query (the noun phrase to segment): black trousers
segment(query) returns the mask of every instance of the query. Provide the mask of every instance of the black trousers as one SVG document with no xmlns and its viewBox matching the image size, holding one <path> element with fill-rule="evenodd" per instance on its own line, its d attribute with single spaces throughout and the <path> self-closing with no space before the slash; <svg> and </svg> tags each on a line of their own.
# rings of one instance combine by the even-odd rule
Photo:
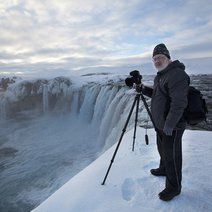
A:
<svg viewBox="0 0 212 212">
<path fill-rule="evenodd" d="M 184 128 L 183 130 L 174 130 L 172 136 L 168 136 L 163 133 L 162 131 L 158 130 L 157 133 L 157 144 L 158 150 L 160 157 L 160 163 L 159 167 L 166 172 L 166 189 L 177 191 L 181 190 L 182 172 L 182 137 L 184 132 Z"/>
</svg>

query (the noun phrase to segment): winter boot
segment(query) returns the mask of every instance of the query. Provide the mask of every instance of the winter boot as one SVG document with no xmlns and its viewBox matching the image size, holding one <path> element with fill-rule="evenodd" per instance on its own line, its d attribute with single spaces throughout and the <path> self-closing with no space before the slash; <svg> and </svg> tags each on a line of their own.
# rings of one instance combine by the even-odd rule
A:
<svg viewBox="0 0 212 212">
<path fill-rule="evenodd" d="M 150 171 L 152 175 L 157 176 L 166 176 L 166 173 L 164 169 L 158 168 L 156 169 L 151 169 Z"/>
<path fill-rule="evenodd" d="M 166 188 L 158 194 L 159 198 L 164 201 L 169 201 L 175 197 L 176 196 L 180 194 L 181 192 L 180 188 L 179 190 L 173 190 Z"/>
</svg>

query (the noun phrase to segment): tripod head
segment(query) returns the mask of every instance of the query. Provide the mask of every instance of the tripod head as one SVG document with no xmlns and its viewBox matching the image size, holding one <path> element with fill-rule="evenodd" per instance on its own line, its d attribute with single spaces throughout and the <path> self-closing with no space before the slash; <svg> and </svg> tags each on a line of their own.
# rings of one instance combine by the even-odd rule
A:
<svg viewBox="0 0 212 212">
<path fill-rule="evenodd" d="M 133 70 L 135 71 L 130 72 L 130 77 L 126 78 L 125 80 L 125 84 L 130 87 L 133 87 L 134 86 L 136 91 L 139 93 L 141 93 L 142 89 L 142 76 L 139 72 L 138 70 Z"/>
</svg>

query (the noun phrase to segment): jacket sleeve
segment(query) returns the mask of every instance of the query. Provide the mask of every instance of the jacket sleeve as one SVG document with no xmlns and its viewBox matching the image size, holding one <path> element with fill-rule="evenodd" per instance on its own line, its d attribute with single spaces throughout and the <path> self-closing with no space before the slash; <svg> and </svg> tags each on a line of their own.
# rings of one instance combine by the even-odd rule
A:
<svg viewBox="0 0 212 212">
<path fill-rule="evenodd" d="M 154 89 L 143 85 L 142 89 L 142 93 L 146 96 L 150 97 L 151 99 L 153 91 L 153 90 Z"/>
<path fill-rule="evenodd" d="M 170 105 L 168 114 L 165 121 L 165 126 L 163 127 L 168 127 L 174 129 L 181 118 L 185 109 L 187 105 L 187 96 L 189 85 L 189 79 L 188 75 L 184 72 L 177 70 L 178 72 L 174 75 L 173 75 L 171 80 L 169 80 L 168 87 L 168 92 L 170 101 Z"/>
</svg>

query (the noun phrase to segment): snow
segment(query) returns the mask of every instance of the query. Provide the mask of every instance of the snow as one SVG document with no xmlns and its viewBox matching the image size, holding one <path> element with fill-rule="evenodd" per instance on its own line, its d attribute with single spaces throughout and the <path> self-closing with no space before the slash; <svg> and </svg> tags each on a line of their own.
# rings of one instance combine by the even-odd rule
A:
<svg viewBox="0 0 212 212">
<path fill-rule="evenodd" d="M 107 179 L 105 185 L 101 185 L 115 150 L 117 143 L 108 150 L 96 160 L 82 171 L 76 175 L 34 210 L 32 212 L 56 212 L 60 211 L 65 212 L 113 212 L 117 211 L 128 212 L 130 211 L 137 212 L 143 211 L 148 212 L 154 211 L 173 212 L 183 211 L 187 212 L 200 211 L 212 211 L 212 162 L 211 158 L 212 144 L 211 139 L 212 131 L 196 131 L 186 130 L 183 139 L 183 170 L 182 193 L 169 202 L 164 202 L 158 198 L 158 193 L 164 189 L 165 181 L 165 177 L 155 177 L 150 174 L 149 170 L 158 166 L 159 159 L 155 139 L 155 132 L 152 128 L 148 130 L 149 141 L 149 145 L 146 145 L 144 140 L 145 130 L 137 126 L 137 132 L 134 151 L 132 151 L 132 147 L 133 129 L 126 133 L 123 138 L 111 168 Z"/>
</svg>

